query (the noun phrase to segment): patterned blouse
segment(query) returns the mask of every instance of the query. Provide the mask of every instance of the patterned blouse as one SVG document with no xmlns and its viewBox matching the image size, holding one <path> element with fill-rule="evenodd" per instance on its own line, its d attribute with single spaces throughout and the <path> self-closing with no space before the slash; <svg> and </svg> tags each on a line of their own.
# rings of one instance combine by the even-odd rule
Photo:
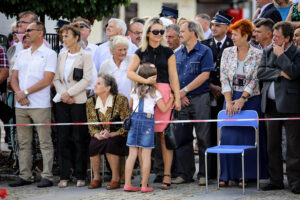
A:
<svg viewBox="0 0 300 200">
<path fill-rule="evenodd" d="M 298 3 L 295 3 L 293 6 L 293 10 L 291 16 L 291 21 L 300 21 L 300 12 L 298 10 Z"/>
<path fill-rule="evenodd" d="M 262 56 L 262 51 L 250 45 L 246 58 L 244 60 L 244 68 L 245 76 L 244 87 L 244 91 L 249 93 L 251 97 L 252 96 L 255 96 L 260 94 L 259 86 L 257 76 L 257 70 L 261 60 Z M 229 92 L 233 92 L 233 85 L 234 77 L 237 71 L 238 60 L 237 55 L 237 48 L 238 47 L 234 46 L 233 47 L 229 47 L 224 50 L 222 56 L 220 70 L 220 79 L 222 87 L 222 93 Z"/>
<path fill-rule="evenodd" d="M 117 96 L 113 114 L 112 118 L 113 117 L 120 116 L 121 120 L 124 121 L 130 113 L 128 100 L 124 95 L 118 94 Z M 98 122 L 98 119 L 96 113 L 94 101 L 93 99 L 94 97 L 91 97 L 87 100 L 86 105 L 87 121 L 90 122 Z M 106 129 L 110 131 L 110 126 L 109 124 L 106 124 L 102 125 L 88 125 L 89 131 L 91 136 L 99 132 L 103 129 Z M 101 112 L 98 109 L 97 111 L 99 114 L 100 121 L 104 122 L 108 122 L 109 121 L 111 117 L 112 107 L 108 107 L 106 111 L 105 115 Z M 123 127 L 116 131 L 120 134 L 118 135 L 123 135 L 125 136 L 127 132 L 125 131 Z M 96 100 L 98 96 L 95 96 Z M 114 95 L 113 98 L 115 97 Z"/>
</svg>

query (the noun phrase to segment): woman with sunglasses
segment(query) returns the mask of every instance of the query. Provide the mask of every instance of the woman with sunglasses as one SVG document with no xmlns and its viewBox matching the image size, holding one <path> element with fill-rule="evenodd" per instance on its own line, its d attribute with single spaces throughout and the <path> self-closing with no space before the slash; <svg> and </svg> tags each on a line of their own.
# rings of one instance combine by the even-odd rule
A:
<svg viewBox="0 0 300 200">
<path fill-rule="evenodd" d="M 145 25 L 143 31 L 141 48 L 139 48 L 133 56 L 131 64 L 129 66 L 127 73 L 128 78 L 136 82 L 144 84 L 155 84 L 162 95 L 165 103 L 169 101 L 171 89 L 174 93 L 175 99 L 174 103 L 175 109 L 179 111 L 181 107 L 179 89 L 179 85 L 178 76 L 176 68 L 176 63 L 175 56 L 173 52 L 170 48 L 166 47 L 163 35 L 165 31 L 161 20 L 157 17 L 148 19 Z M 155 131 L 161 142 L 161 146 L 163 159 L 164 163 L 164 171 L 163 182 L 160 189 L 169 189 L 171 182 L 171 167 L 173 156 L 173 150 L 167 149 L 163 132 L 167 125 L 168 124 L 155 124 Z M 140 64 L 144 63 L 151 63 L 155 65 L 157 69 L 157 76 L 152 76 L 146 79 L 138 75 L 136 72 Z M 171 110 L 165 113 L 160 112 L 156 107 L 154 115 L 155 121 L 160 120 L 169 120 L 170 116 Z"/>
</svg>

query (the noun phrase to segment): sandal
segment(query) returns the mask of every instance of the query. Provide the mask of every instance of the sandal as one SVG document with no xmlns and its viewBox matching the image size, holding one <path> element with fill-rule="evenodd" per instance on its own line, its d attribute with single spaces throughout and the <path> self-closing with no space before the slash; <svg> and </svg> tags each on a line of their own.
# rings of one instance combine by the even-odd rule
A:
<svg viewBox="0 0 300 200">
<path fill-rule="evenodd" d="M 110 190 L 120 188 L 120 181 L 115 181 L 111 180 L 110 182 L 106 187 L 107 190 Z"/>
<path fill-rule="evenodd" d="M 242 188 L 243 186 L 243 181 L 240 177 L 238 184 L 238 187 Z M 246 188 L 247 186 L 248 180 L 246 179 L 245 178 L 244 185 Z"/>
<path fill-rule="evenodd" d="M 80 187 L 84 187 L 85 185 L 85 180 L 77 180 L 77 185 L 75 186 Z"/>
<path fill-rule="evenodd" d="M 163 181 L 160 187 L 162 190 L 169 190 L 171 186 L 171 183 L 168 183 Z M 171 175 L 169 174 L 164 174 L 163 176 L 165 177 L 166 176 L 171 178 Z"/>
<path fill-rule="evenodd" d="M 68 181 L 66 180 L 60 180 L 59 184 L 58 185 L 59 188 L 64 188 L 68 186 Z"/>
<path fill-rule="evenodd" d="M 219 187 L 227 187 L 228 185 L 228 181 L 224 181 L 220 180 L 219 183 Z"/>
</svg>

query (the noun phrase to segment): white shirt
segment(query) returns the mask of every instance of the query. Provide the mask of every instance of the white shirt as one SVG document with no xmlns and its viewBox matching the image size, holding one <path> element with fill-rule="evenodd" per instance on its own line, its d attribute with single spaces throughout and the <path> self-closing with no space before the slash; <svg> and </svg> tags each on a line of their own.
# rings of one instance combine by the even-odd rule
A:
<svg viewBox="0 0 300 200">
<path fill-rule="evenodd" d="M 100 69 L 99 73 L 104 73 L 112 75 L 116 80 L 118 86 L 118 90 L 120 94 L 122 94 L 128 98 L 129 101 L 130 99 L 130 94 L 132 83 L 132 81 L 131 80 L 127 78 L 127 70 L 132 58 L 132 55 L 127 55 L 125 59 L 121 62 L 120 67 L 117 66 L 114 61 L 113 58 L 108 59 L 102 63 Z"/>
<path fill-rule="evenodd" d="M 97 45 L 90 43 L 88 43 L 87 47 L 85 49 L 86 51 L 91 53 L 92 57 L 93 57 L 96 51 L 96 49 L 99 47 Z"/>
<path fill-rule="evenodd" d="M 214 40 L 217 47 L 217 43 L 220 42 L 221 42 L 220 48 L 222 48 L 223 45 L 227 37 L 225 34 L 225 36 L 221 41 L 217 41 L 214 37 Z"/>
<path fill-rule="evenodd" d="M 157 91 L 156 89 L 156 97 L 154 98 L 151 97 L 149 93 L 147 93 L 145 98 L 144 99 L 144 103 L 143 112 L 146 113 L 154 114 L 154 108 L 156 104 L 157 101 L 162 98 L 162 96 L 158 89 Z M 138 112 L 139 100 L 137 93 L 133 93 L 133 89 L 130 95 L 133 100 L 133 110 L 135 110 L 135 112 Z"/>
<path fill-rule="evenodd" d="M 105 115 L 106 112 L 108 107 L 112 107 L 113 96 L 110 94 L 107 98 L 107 99 L 105 103 L 105 105 L 103 105 L 103 103 L 100 97 L 98 95 L 96 102 L 95 109 L 99 109 L 99 111 Z"/>
<path fill-rule="evenodd" d="M 44 78 L 44 72 L 51 72 L 55 73 L 56 69 L 57 59 L 57 55 L 54 51 L 42 44 L 32 55 L 31 52 L 31 48 L 24 50 L 19 53 L 14 66 L 13 70 L 19 70 L 18 76 L 19 86 L 21 90 L 25 90 L 38 82 Z M 50 85 L 34 93 L 28 95 L 28 99 L 30 102 L 30 106 L 22 106 L 16 101 L 16 108 L 46 108 L 51 107 L 50 100 Z"/>
<path fill-rule="evenodd" d="M 68 53 L 67 58 L 65 63 L 64 76 L 64 81 L 67 85 L 68 83 L 68 77 L 70 73 L 70 70 L 74 62 L 74 61 L 79 54 L 79 52 L 74 54 Z"/>
<path fill-rule="evenodd" d="M 211 29 L 209 29 L 205 32 L 204 33 L 204 39 L 209 39 L 211 36 Z"/>
<path fill-rule="evenodd" d="M 100 71 L 100 67 L 102 63 L 103 62 L 108 59 L 111 58 L 112 58 L 112 54 L 110 52 L 110 45 L 109 41 L 108 41 L 98 46 L 98 47 L 93 57 L 93 61 L 95 65 L 98 72 Z M 129 40 L 128 39 L 129 43 L 128 41 L 129 46 L 127 52 L 128 55 L 133 54 L 134 54 L 137 49 L 136 45 L 135 45 Z"/>
</svg>

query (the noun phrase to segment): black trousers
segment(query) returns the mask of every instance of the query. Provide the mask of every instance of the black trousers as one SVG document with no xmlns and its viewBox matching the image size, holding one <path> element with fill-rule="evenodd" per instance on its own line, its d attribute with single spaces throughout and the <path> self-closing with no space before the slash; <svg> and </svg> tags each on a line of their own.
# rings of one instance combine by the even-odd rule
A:
<svg viewBox="0 0 300 200">
<path fill-rule="evenodd" d="M 267 129 L 267 142 L 268 162 L 268 166 L 270 178 L 270 182 L 278 186 L 283 186 L 283 170 L 282 147 L 282 125 L 284 125 L 286 130 L 286 140 L 287 144 L 286 159 L 286 169 L 289 186 L 293 189 L 296 188 L 300 189 L 300 124 L 298 120 L 292 121 L 266 121 Z M 276 118 L 295 117 L 299 117 L 300 114 L 288 114 L 278 113 L 277 111 L 275 102 L 271 100 L 267 100 L 267 105 L 265 117 L 268 118 Z"/>
<path fill-rule="evenodd" d="M 190 102 L 190 105 L 186 107 L 182 107 L 182 108 L 178 115 L 178 120 L 197 119 L 210 119 L 210 98 L 209 93 L 204 93 L 199 95 L 187 96 Z M 201 177 L 205 177 L 205 152 L 206 148 L 210 147 L 210 123 L 196 123 L 192 124 L 186 122 L 187 130 L 184 134 L 192 134 L 193 128 L 190 126 L 195 127 L 196 135 L 198 142 L 199 166 L 198 179 Z M 193 143 L 191 143 L 179 148 L 179 149 L 175 150 L 175 154 L 177 174 L 184 179 L 188 181 L 191 181 L 195 172 L 195 165 L 194 156 Z"/>
<path fill-rule="evenodd" d="M 89 136 L 88 131 L 88 127 L 83 125 L 77 126 L 58 126 L 58 148 L 60 171 L 60 180 L 68 180 L 70 177 L 70 173 L 71 163 L 73 163 L 74 170 L 75 176 L 78 180 L 85 180 L 87 167 L 88 153 Z M 87 122 L 86 113 L 86 104 L 66 104 L 61 102 L 56 104 L 56 117 L 58 123 L 79 122 Z"/>
</svg>

